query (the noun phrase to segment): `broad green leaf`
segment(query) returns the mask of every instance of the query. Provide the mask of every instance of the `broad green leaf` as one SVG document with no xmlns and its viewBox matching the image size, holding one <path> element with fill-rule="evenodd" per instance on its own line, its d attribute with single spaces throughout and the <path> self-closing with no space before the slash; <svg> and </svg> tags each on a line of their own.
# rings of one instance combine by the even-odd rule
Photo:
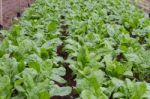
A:
<svg viewBox="0 0 150 99">
<path fill-rule="evenodd" d="M 50 32 L 56 30 L 57 26 L 57 23 L 56 22 L 52 22 L 48 24 L 48 31 Z"/>
<path fill-rule="evenodd" d="M 54 96 L 65 96 L 70 94 L 72 90 L 72 88 L 70 87 L 55 87 L 49 92 Z"/>
<path fill-rule="evenodd" d="M 57 68 L 53 68 L 52 73 L 53 73 L 60 76 L 64 76 L 66 73 L 66 72 L 65 68 L 61 67 Z"/>
<path fill-rule="evenodd" d="M 134 93 L 131 98 L 132 99 L 142 99 L 142 98 L 144 94 L 145 92 L 146 94 L 146 84 L 144 83 L 140 83 L 142 84 L 138 84 Z"/>
<path fill-rule="evenodd" d="M 40 68 L 41 68 L 39 63 L 35 61 L 32 61 L 28 63 L 28 64 L 30 68 L 33 68 L 39 72 L 40 72 Z"/>
<path fill-rule="evenodd" d="M 119 92 L 113 94 L 113 98 L 121 98 L 125 95 L 123 93 Z"/>
<path fill-rule="evenodd" d="M 49 91 L 42 91 L 41 93 L 40 91 L 39 99 L 49 99 L 50 97 L 49 93 L 47 92 Z"/>
<path fill-rule="evenodd" d="M 20 61 L 18 65 L 18 71 L 21 72 L 24 70 L 25 66 L 24 62 L 22 61 Z"/>
<path fill-rule="evenodd" d="M 132 71 L 126 71 L 125 73 L 124 71 L 124 76 L 134 77 L 133 76 L 133 75 Z"/>
<path fill-rule="evenodd" d="M 24 88 L 21 86 L 17 85 L 16 87 L 15 85 L 16 90 L 20 92 L 25 92 Z"/>
<path fill-rule="evenodd" d="M 56 74 L 52 74 L 50 78 L 52 80 L 62 84 L 67 82 L 63 79 L 63 78 Z"/>
</svg>

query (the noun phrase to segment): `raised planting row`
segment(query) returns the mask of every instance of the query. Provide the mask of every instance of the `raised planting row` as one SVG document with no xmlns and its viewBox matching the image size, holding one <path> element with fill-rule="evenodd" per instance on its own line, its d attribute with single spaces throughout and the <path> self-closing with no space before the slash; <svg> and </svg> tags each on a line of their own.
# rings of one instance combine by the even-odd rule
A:
<svg viewBox="0 0 150 99">
<path fill-rule="evenodd" d="M 60 16 L 64 7 L 63 1 L 57 0 L 37 0 L 23 15 L 18 24 L 16 24 L 8 31 L 1 31 L 0 52 L 0 99 L 48 99 L 54 96 L 62 96 L 70 94 L 71 90 L 71 87 L 64 86 L 60 87 L 55 83 L 65 84 L 67 82 L 63 78 L 66 72 L 65 68 L 59 66 L 58 62 L 63 59 L 57 55 L 57 47 L 63 42 L 59 38 L 59 22 Z"/>
<path fill-rule="evenodd" d="M 128 0 L 55 0 L 36 0 L 36 2 L 24 13 L 19 22 L 12 27 L 9 31 L 1 31 L 0 40 L 0 99 L 150 99 L 150 46 L 150 21 L 147 15 L 134 6 L 129 4 Z"/>
<path fill-rule="evenodd" d="M 71 64 L 70 67 L 73 71 L 76 76 L 76 80 L 77 84 L 75 88 L 80 95 L 80 99 L 149 99 L 150 97 L 149 92 L 150 94 L 150 56 L 149 58 L 150 52 L 150 20 L 148 19 L 148 15 L 146 15 L 141 11 L 134 6 L 129 4 L 128 0 L 86 0 L 88 1 L 82 0 L 69 0 L 68 3 L 69 7 L 68 12 L 69 12 L 68 16 L 68 20 L 70 33 L 70 37 L 65 40 L 66 44 L 65 48 L 68 52 L 70 56 L 67 61 Z"/>
</svg>

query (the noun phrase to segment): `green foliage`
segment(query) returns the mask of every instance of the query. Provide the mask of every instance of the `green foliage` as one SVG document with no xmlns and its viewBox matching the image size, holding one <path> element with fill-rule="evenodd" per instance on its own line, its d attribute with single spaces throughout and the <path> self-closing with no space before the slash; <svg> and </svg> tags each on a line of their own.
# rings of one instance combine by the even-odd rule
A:
<svg viewBox="0 0 150 99">
<path fill-rule="evenodd" d="M 150 77 L 150 56 L 149 58 L 150 50 L 150 21 L 145 13 L 129 3 L 128 0 L 36 0 L 34 4 L 24 12 L 18 23 L 13 25 L 9 31 L 0 31 L 5 38 L 0 38 L 0 99 L 48 99 L 54 96 L 65 96 L 70 94 L 73 88 L 79 95 L 79 99 L 150 99 Z M 70 64 L 69 67 L 73 70 L 73 75 L 77 75 L 75 79 L 77 84 L 72 88 L 67 86 L 67 82 L 63 77 L 67 74 L 65 69 L 60 62 L 66 62 Z M 69 27 L 68 30 L 70 35 L 62 42 L 60 38 L 60 17 L 65 10 L 66 22 Z M 67 61 L 57 56 L 57 47 L 63 43 L 64 45 L 64 49 L 69 55 Z M 61 87 L 58 84 L 66 86 Z"/>
</svg>

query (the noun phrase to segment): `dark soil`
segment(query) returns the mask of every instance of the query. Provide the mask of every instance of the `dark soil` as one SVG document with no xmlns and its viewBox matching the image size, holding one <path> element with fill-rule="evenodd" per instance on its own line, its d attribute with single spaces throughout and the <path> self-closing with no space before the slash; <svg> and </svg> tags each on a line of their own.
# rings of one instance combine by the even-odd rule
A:
<svg viewBox="0 0 150 99">
<path fill-rule="evenodd" d="M 17 17 L 21 17 L 21 13 L 19 11 L 17 14 Z"/>
<path fill-rule="evenodd" d="M 61 62 L 62 65 L 62 67 L 63 65 L 66 70 L 66 74 L 63 78 L 68 82 L 64 85 L 57 84 L 62 87 L 67 85 L 68 86 L 72 87 L 72 92 L 71 91 L 70 95 L 64 96 L 55 96 L 50 99 L 74 99 L 78 97 L 79 96 L 75 90 L 74 91 L 73 87 L 77 86 L 76 85 L 75 77 L 77 76 L 73 75 L 73 71 L 69 68 L 69 63 L 63 62 L 65 63 Z M 63 57 L 63 58 L 65 61 L 68 57 L 68 53 L 63 50 L 64 46 L 63 44 L 59 46 L 58 45 L 57 51 L 57 55 Z"/>
<path fill-rule="evenodd" d="M 65 60 L 68 58 L 68 53 L 64 51 L 63 52 L 64 44 L 63 44 L 57 47 L 57 55 L 60 56 Z"/>
<path fill-rule="evenodd" d="M 117 59 L 116 60 L 120 62 L 127 61 L 127 60 L 124 55 L 123 53 L 119 53 L 121 54 L 117 55 Z"/>
<path fill-rule="evenodd" d="M 55 96 L 50 99 L 74 99 L 80 96 L 78 94 L 73 88 L 74 87 L 76 86 L 76 80 L 75 82 L 76 75 L 73 75 L 73 71 L 71 70 L 69 66 L 71 64 L 64 62 L 60 62 L 58 63 L 62 65 L 60 66 L 63 66 L 66 70 L 66 74 L 63 78 L 67 81 L 67 83 L 63 85 L 57 84 L 62 87 L 64 86 L 68 86 L 72 87 L 72 92 L 68 95 L 66 96 Z M 68 36 L 68 30 L 67 32 L 68 26 L 69 25 L 65 24 L 65 17 L 66 16 L 62 15 L 60 17 L 60 29 L 61 37 L 60 37 L 62 41 Z M 65 60 L 67 60 L 69 54 L 64 50 L 65 44 L 63 43 L 57 47 L 57 55 L 61 57 Z"/>
<path fill-rule="evenodd" d="M 4 26 L 0 25 L 0 30 L 4 28 L 2 27 Z"/>
</svg>

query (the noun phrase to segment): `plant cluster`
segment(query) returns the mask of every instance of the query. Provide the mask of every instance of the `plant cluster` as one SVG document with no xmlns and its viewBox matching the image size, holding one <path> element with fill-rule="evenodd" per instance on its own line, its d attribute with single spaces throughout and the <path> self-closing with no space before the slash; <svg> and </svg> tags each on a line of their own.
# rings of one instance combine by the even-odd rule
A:
<svg viewBox="0 0 150 99">
<path fill-rule="evenodd" d="M 150 56 L 150 21 L 147 14 L 146 14 L 133 5 L 130 4 L 128 0 L 36 0 L 34 4 L 24 12 L 18 23 L 13 25 L 9 31 L 3 30 L 1 31 L 0 40 L 0 99 L 47 99 L 51 98 L 54 99 L 54 96 L 66 96 L 75 91 L 78 95 L 78 99 L 150 99 Z M 65 76 L 68 74 L 66 68 L 63 63 L 68 64 L 70 70 L 72 70 L 72 74 L 75 78 L 76 86 L 70 86 Z M 63 45 L 63 51 L 68 54 L 66 60 L 58 54 L 58 46 Z M 67 34 L 63 35 L 62 34 L 64 28 L 67 28 Z M 61 20 L 62 16 L 64 16 L 66 20 Z M 73 96 L 71 99 L 75 99 Z"/>
</svg>

